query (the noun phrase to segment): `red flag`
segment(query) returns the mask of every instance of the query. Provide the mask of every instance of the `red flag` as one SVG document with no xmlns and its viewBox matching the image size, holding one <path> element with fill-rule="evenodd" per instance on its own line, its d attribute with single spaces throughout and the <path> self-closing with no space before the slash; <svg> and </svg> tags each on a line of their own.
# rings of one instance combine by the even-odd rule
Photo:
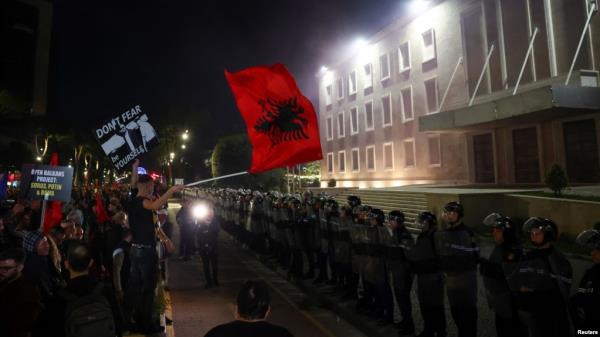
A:
<svg viewBox="0 0 600 337">
<path fill-rule="evenodd" d="M 49 201 L 46 210 L 43 223 L 43 231 L 46 235 L 52 227 L 58 224 L 62 221 L 62 209 L 60 201 Z M 55 151 L 51 156 L 50 161 L 51 166 L 58 166 L 58 155 Z"/>
<path fill-rule="evenodd" d="M 266 66 L 251 67 L 235 73 L 224 72 L 236 99 L 237 105 L 246 123 L 248 135 L 253 148 L 250 173 L 256 173 L 280 167 L 289 166 L 322 159 L 322 153 L 317 119 L 313 105 L 299 90 L 294 79 L 283 65 L 277 64 L 270 67 Z"/>
<path fill-rule="evenodd" d="M 96 223 L 99 225 L 109 220 L 109 217 L 104 207 L 101 197 L 100 193 L 97 193 L 96 196 L 96 209 L 95 207 Z"/>
</svg>

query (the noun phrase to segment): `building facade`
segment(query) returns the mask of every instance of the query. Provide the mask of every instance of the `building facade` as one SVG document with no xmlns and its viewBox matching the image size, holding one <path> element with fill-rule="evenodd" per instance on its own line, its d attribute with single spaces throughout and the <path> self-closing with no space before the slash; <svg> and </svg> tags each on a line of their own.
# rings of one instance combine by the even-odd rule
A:
<svg viewBox="0 0 600 337">
<path fill-rule="evenodd" d="M 317 75 L 319 86 L 319 118 L 324 157 L 321 167 L 322 186 L 334 178 L 338 187 L 382 187 L 418 184 L 478 184 L 503 185 L 543 183 L 545 173 L 555 162 L 566 170 L 572 183 L 591 183 L 600 181 L 600 94 L 597 67 L 600 63 L 600 16 L 595 14 L 597 6 L 595 0 L 429 0 L 429 6 L 416 13 L 407 13 L 369 39 L 366 45 Z M 581 38 L 582 43 L 570 77 L 569 71 Z"/>
</svg>

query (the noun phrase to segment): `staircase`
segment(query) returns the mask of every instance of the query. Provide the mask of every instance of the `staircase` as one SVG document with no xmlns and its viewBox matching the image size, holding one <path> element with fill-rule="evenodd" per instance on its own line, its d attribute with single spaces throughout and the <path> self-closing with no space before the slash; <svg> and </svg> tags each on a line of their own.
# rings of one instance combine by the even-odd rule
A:
<svg viewBox="0 0 600 337">
<path fill-rule="evenodd" d="M 340 205 L 345 204 L 346 200 L 349 195 L 355 195 L 361 198 L 362 204 L 381 209 L 386 213 L 392 210 L 400 210 L 405 214 L 406 224 L 409 227 L 413 225 L 418 214 L 422 212 L 429 211 L 426 195 L 422 193 L 393 190 L 375 189 L 354 189 L 350 190 L 342 190 L 339 194 L 333 194 Z"/>
</svg>

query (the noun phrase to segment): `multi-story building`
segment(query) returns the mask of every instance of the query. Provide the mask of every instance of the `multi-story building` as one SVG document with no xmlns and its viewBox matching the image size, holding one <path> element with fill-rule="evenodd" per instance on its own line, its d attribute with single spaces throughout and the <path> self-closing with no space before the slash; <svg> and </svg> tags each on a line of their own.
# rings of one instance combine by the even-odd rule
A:
<svg viewBox="0 0 600 337">
<path fill-rule="evenodd" d="M 600 93 L 597 68 L 600 62 L 600 15 L 595 15 L 597 4 L 595 0 L 436 0 L 418 12 L 405 14 L 373 36 L 357 51 L 317 74 L 319 85 L 319 120 L 324 156 L 321 175 L 323 187 L 332 178 L 342 187 L 379 187 L 415 184 L 541 184 L 550 165 L 557 163 L 566 170 L 572 183 L 600 182 Z"/>
</svg>

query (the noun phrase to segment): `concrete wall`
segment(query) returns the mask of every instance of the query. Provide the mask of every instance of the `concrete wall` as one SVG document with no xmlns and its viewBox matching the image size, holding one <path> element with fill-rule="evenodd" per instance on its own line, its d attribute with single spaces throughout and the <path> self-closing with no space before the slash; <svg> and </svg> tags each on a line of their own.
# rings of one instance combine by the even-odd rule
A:
<svg viewBox="0 0 600 337">
<path fill-rule="evenodd" d="M 519 195 L 507 195 L 508 203 L 514 207 L 514 212 L 516 216 L 525 217 L 537 216 L 554 220 L 557 224 L 559 228 L 559 232 L 567 233 L 573 236 L 584 230 L 592 228 L 594 224 L 600 220 L 600 203 L 596 202 L 580 201 L 565 199 L 558 199 Z"/>
<path fill-rule="evenodd" d="M 491 213 L 498 212 L 513 218 L 525 219 L 534 216 L 552 219 L 558 225 L 560 233 L 566 233 L 574 237 L 583 230 L 592 228 L 594 224 L 600 220 L 600 202 L 595 202 L 550 198 L 512 194 L 507 195 L 503 194 L 427 194 L 428 208 L 438 216 L 438 221 L 441 221 L 442 208 L 447 202 L 458 201 L 462 203 L 465 209 L 464 223 L 473 228 L 481 228 L 482 220 Z"/>
</svg>

